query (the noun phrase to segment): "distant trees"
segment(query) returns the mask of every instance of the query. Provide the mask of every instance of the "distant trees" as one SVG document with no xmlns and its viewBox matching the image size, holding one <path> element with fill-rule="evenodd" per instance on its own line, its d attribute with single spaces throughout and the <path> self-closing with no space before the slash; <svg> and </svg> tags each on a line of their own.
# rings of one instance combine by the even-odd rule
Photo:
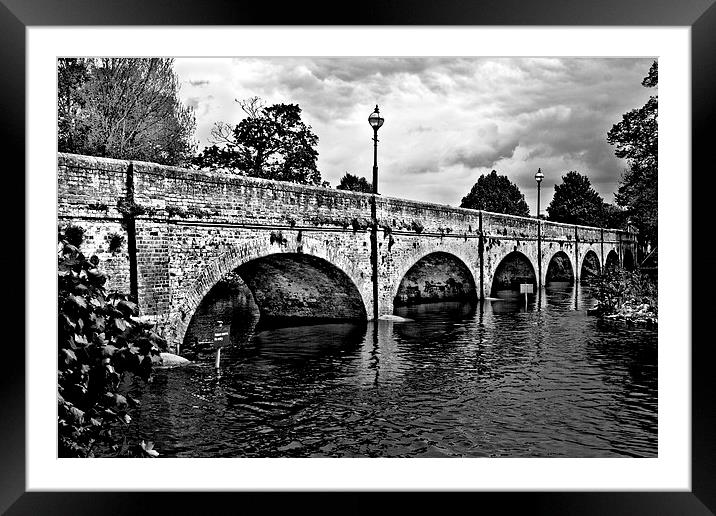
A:
<svg viewBox="0 0 716 516">
<path fill-rule="evenodd" d="M 98 156 L 149 161 L 171 165 L 187 164 L 195 150 L 193 140 L 195 121 L 193 110 L 183 105 L 178 97 L 179 83 L 173 68 L 173 59 L 122 58 L 78 59 L 58 59 L 58 147 L 60 151 Z"/>
<path fill-rule="evenodd" d="M 367 193 L 372 193 L 372 184 L 364 177 L 351 174 L 346 172 L 341 179 L 339 185 L 335 188 L 342 190 L 348 190 Z"/>
<path fill-rule="evenodd" d="M 194 166 L 204 169 L 226 169 L 247 176 L 312 185 L 321 185 L 321 175 L 317 168 L 317 150 L 318 138 L 309 126 L 301 120 L 301 108 L 295 104 L 275 104 L 266 108 L 258 96 L 239 102 L 246 116 L 238 125 L 232 126 L 223 122 L 216 123 L 212 132 L 212 145 L 207 147 L 191 161 Z"/>
<path fill-rule="evenodd" d="M 521 216 L 529 216 L 529 208 L 519 188 L 504 175 L 499 175 L 493 169 L 489 174 L 480 176 L 468 194 L 462 200 L 460 207 Z"/>
<path fill-rule="evenodd" d="M 554 186 L 555 192 L 552 200 L 547 208 L 549 219 L 553 221 L 572 224 L 599 225 L 602 221 L 604 213 L 604 199 L 592 188 L 589 178 L 573 170 L 562 176 L 562 184 Z"/>
<path fill-rule="evenodd" d="M 656 246 L 658 235 L 657 227 L 658 219 L 657 207 L 658 193 L 658 95 L 650 97 L 644 106 L 624 114 L 621 121 L 613 126 L 607 135 L 607 141 L 615 147 L 615 156 L 627 159 L 629 167 L 622 176 L 615 198 L 617 204 L 625 208 L 630 219 L 639 231 L 639 240 L 642 245 Z M 654 61 L 647 75 L 642 82 L 642 86 L 650 88 L 658 86 L 658 62 Z"/>
</svg>

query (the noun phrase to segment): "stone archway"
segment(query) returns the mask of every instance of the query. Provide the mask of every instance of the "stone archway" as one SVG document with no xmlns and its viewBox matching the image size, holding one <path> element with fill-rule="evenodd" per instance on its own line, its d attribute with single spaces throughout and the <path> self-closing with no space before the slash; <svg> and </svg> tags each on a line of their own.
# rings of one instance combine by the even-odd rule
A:
<svg viewBox="0 0 716 516">
<path fill-rule="evenodd" d="M 573 283 L 575 278 L 571 261 L 568 255 L 563 251 L 557 251 L 552 257 L 549 262 L 545 275 L 545 284 L 550 282 Z"/>
<path fill-rule="evenodd" d="M 633 255 L 630 249 L 626 248 L 628 249 L 624 249 L 623 256 L 623 266 L 625 270 L 629 271 L 633 271 L 635 268 L 635 263 Z"/>
<path fill-rule="evenodd" d="M 453 300 L 473 301 L 477 299 L 477 290 L 475 280 L 467 265 L 459 258 L 451 253 L 436 251 L 425 255 L 412 265 L 402 277 L 393 300 L 394 307 L 424 303 Z"/>
<path fill-rule="evenodd" d="M 533 284 L 533 292 L 536 292 L 537 286 L 537 279 L 534 266 L 526 255 L 518 251 L 512 251 L 505 256 L 499 263 L 493 276 L 490 292 L 490 297 L 497 297 L 499 292 L 503 292 L 519 293 L 521 284 Z"/>
<path fill-rule="evenodd" d="M 601 272 L 601 268 L 599 258 L 595 252 L 590 249 L 584 256 L 580 272 L 580 283 L 590 283 L 600 276 Z"/>
<path fill-rule="evenodd" d="M 241 277 L 252 291 L 260 310 L 270 318 L 291 318 L 309 315 L 311 305 L 324 307 L 314 312 L 317 319 L 328 313 L 326 308 L 330 303 L 325 297 L 336 287 L 336 296 L 331 300 L 335 303 L 339 298 L 350 299 L 350 308 L 340 311 L 340 318 L 365 318 L 370 292 L 365 287 L 361 274 L 347 258 L 319 241 L 304 237 L 300 246 L 292 246 L 275 243 L 266 244 L 264 239 L 258 239 L 240 246 L 232 247 L 208 264 L 190 287 L 185 290 L 180 303 L 173 308 L 168 327 L 167 341 L 174 345 L 182 343 L 193 315 L 202 301 L 215 285 L 228 274 L 235 271 L 249 278 Z M 278 308 L 282 283 L 284 287 L 293 282 L 294 295 L 283 298 L 294 307 L 282 315 Z M 262 286 L 259 277 L 263 273 L 270 274 L 273 281 Z M 299 283 L 311 291 L 302 297 L 299 293 Z M 301 275 L 299 271 L 310 272 L 313 280 L 309 281 Z M 322 288 L 317 288 L 320 281 L 326 281 Z"/>
<path fill-rule="evenodd" d="M 615 250 L 610 250 L 606 258 L 605 262 L 605 272 L 610 270 L 614 270 L 620 266 L 618 254 Z"/>
</svg>

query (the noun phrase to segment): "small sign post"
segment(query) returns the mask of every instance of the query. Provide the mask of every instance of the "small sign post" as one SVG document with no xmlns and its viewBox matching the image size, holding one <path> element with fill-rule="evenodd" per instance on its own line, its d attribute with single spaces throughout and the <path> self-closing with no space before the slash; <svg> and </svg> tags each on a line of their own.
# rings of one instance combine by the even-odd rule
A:
<svg viewBox="0 0 716 516">
<path fill-rule="evenodd" d="M 222 321 L 218 319 L 217 323 L 217 327 L 214 333 L 214 345 L 217 349 L 215 364 L 215 368 L 218 370 L 220 366 L 221 352 L 221 348 L 229 343 L 229 330 L 225 328 Z"/>
<path fill-rule="evenodd" d="M 528 299 L 526 295 L 534 293 L 533 292 L 533 284 L 529 283 L 531 284 L 520 284 L 520 293 L 525 295 L 525 308 L 527 308 Z"/>
</svg>

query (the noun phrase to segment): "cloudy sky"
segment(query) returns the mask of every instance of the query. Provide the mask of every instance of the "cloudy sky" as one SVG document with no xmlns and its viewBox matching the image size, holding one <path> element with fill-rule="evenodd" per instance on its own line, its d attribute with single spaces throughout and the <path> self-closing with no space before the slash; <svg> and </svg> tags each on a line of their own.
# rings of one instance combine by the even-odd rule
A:
<svg viewBox="0 0 716 516">
<path fill-rule="evenodd" d="M 539 166 L 546 175 L 542 190 L 544 211 L 564 173 L 572 169 L 588 176 L 597 191 L 610 203 L 626 163 L 614 157 L 613 148 L 606 141 L 606 133 L 625 111 L 642 106 L 655 90 L 640 86 L 654 59 L 628 58 L 347 58 L 219 58 L 175 59 L 175 69 L 181 82 L 180 97 L 195 109 L 199 150 L 207 144 L 213 123 L 220 121 L 236 124 L 245 116 L 235 100 L 258 96 L 270 103 L 299 103 L 303 118 L 319 138 L 318 166 L 323 178 L 335 187 L 345 172 L 372 178 L 372 131 L 366 120 L 377 102 L 386 121 L 379 133 L 379 192 L 386 195 L 458 206 L 479 176 L 494 169 L 507 176 L 521 188 L 533 213 L 537 209 L 534 174 Z"/>
</svg>

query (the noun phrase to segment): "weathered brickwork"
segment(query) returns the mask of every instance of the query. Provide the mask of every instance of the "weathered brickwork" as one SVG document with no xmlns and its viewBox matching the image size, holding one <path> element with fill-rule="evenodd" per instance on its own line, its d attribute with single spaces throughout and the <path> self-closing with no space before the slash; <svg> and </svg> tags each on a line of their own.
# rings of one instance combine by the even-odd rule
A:
<svg viewBox="0 0 716 516">
<path fill-rule="evenodd" d="M 155 318 L 160 328 L 173 343 L 181 341 L 193 314 L 206 294 L 224 275 L 257 259 L 283 254 L 284 278 L 264 267 L 246 265 L 244 273 L 255 275 L 247 281 L 277 316 L 282 299 L 297 314 L 326 313 L 325 299 L 296 293 L 299 288 L 318 293 L 318 284 L 297 284 L 297 267 L 287 265 L 293 256 L 304 254 L 331 265 L 315 276 L 330 283 L 324 290 L 335 290 L 344 301 L 333 300 L 339 313 L 355 313 L 358 296 L 367 318 L 373 315 L 373 291 L 370 236 L 371 202 L 375 202 L 378 250 L 378 313 L 391 313 L 405 275 L 420 260 L 433 253 L 445 253 L 464 266 L 462 281 L 471 276 L 478 297 L 490 296 L 494 276 L 501 262 L 513 251 L 525 256 L 537 275 L 538 267 L 538 220 L 394 198 L 329 189 L 135 162 L 133 170 L 138 296 L 142 312 Z M 124 218 L 127 214 L 127 161 L 58 154 L 58 223 L 79 225 L 86 229 L 82 252 L 97 255 L 110 278 L 110 288 L 129 292 L 130 263 Z M 541 221 L 541 281 L 544 285 L 550 262 L 556 254 L 567 257 L 577 280 L 589 250 L 597 256 L 600 269 L 611 251 L 622 264 L 626 253 L 634 253 L 634 235 L 623 232 Z M 423 267 L 423 278 L 409 277 L 412 282 L 446 281 L 445 271 L 437 268 L 442 279 L 431 276 L 430 267 Z M 107 240 L 117 233 L 125 238 L 122 248 L 110 253 Z"/>
</svg>

